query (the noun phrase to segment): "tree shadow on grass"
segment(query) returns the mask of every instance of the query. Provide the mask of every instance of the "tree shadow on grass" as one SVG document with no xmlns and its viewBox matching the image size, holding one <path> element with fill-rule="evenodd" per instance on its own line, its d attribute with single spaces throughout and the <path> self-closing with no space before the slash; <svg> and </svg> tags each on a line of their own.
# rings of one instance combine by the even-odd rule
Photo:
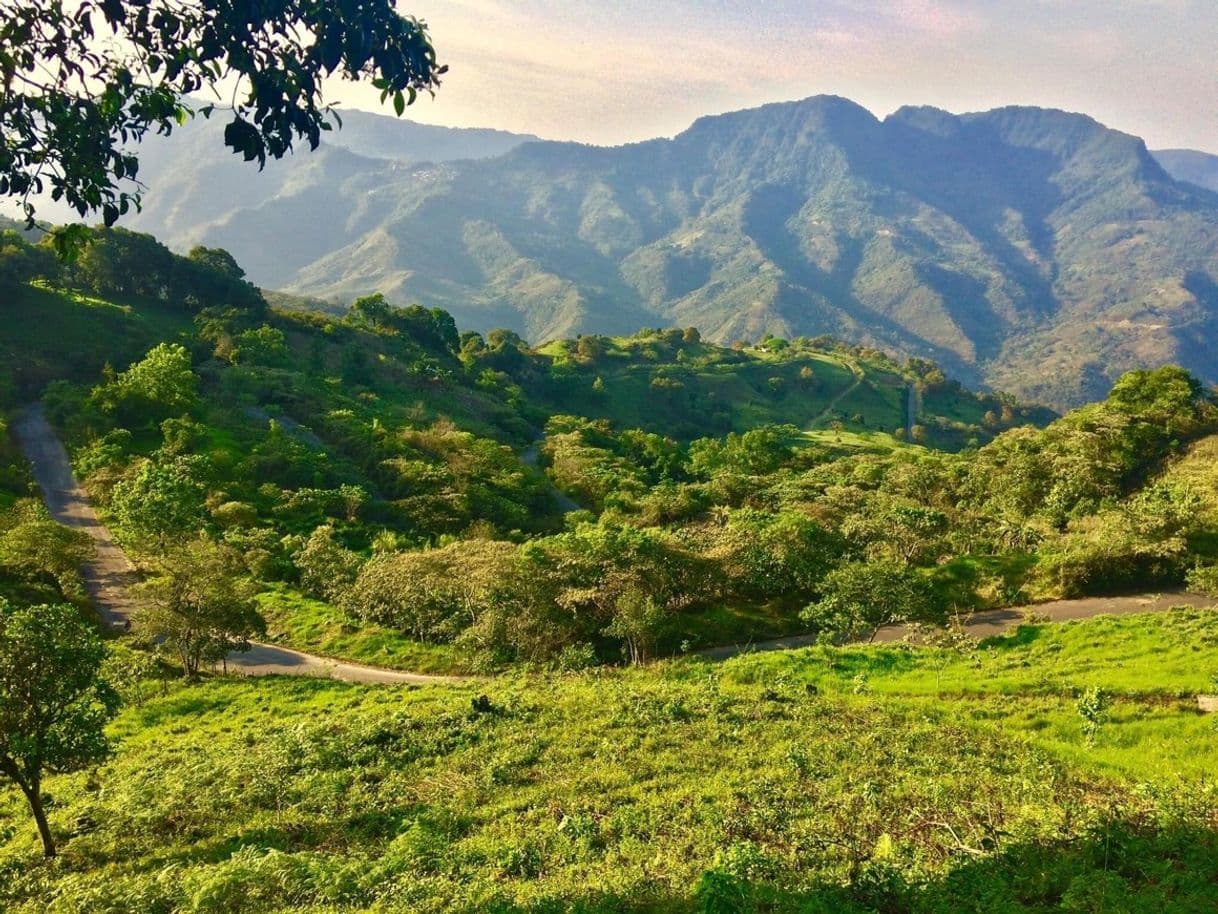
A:
<svg viewBox="0 0 1218 914">
<path fill-rule="evenodd" d="M 794 890 L 720 869 L 707 870 L 687 894 L 650 894 L 646 897 L 603 896 L 551 898 L 523 907 L 507 904 L 487 907 L 496 914 L 638 914 L 664 912 L 699 914 L 989 914 L 1144 914 L 1196 914 L 1218 911 L 1218 830 L 1186 825 L 1155 831 L 1116 821 L 1074 841 L 1017 844 L 1001 852 L 967 861 L 943 876 L 921 880 L 908 877 L 896 864 L 874 859 L 863 864 L 852 886 L 823 885 Z"/>
<path fill-rule="evenodd" d="M 1041 638 L 1044 633 L 1044 625 L 1024 623 L 1019 625 L 1011 631 L 985 638 L 979 642 L 979 646 L 986 649 L 1005 650 L 1018 649 L 1028 647 Z"/>
</svg>

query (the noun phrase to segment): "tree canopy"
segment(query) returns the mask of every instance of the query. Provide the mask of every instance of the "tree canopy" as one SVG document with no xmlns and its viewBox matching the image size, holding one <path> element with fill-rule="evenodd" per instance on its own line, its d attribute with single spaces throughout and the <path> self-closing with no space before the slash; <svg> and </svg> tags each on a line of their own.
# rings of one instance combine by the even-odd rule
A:
<svg viewBox="0 0 1218 914">
<path fill-rule="evenodd" d="M 132 147 L 149 133 L 168 134 L 197 112 L 210 117 L 217 104 L 196 105 L 186 97 L 208 90 L 231 98 L 224 142 L 248 162 L 283 157 L 300 139 L 315 149 L 334 109 L 323 98 L 323 79 L 369 80 L 400 116 L 420 91 L 433 91 L 446 68 L 438 64 L 425 23 L 398 13 L 392 0 L 332 4 L 323 0 L 271 0 L 250 4 L 211 3 L 200 0 L 86 0 L 68 5 L 56 0 L 10 0 L 0 30 L 0 195 L 19 198 L 31 227 L 35 217 L 34 195 L 45 192 L 84 215 L 99 211 L 108 226 L 139 203 L 138 176 L 139 161 Z"/>
<path fill-rule="evenodd" d="M 105 652 L 104 645 L 72 607 L 58 604 L 15 609 L 0 600 L 0 771 L 20 787 L 36 820 L 46 856 L 55 856 L 55 843 L 46 818 L 42 788 L 43 774 L 77 770 L 102 761 L 110 750 L 103 727 L 117 709 L 117 696 L 99 675 Z"/>
</svg>

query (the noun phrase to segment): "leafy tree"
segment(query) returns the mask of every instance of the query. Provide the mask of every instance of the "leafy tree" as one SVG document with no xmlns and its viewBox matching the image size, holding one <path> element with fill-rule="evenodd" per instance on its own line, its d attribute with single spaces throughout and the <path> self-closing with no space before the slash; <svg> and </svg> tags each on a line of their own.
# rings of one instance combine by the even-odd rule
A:
<svg viewBox="0 0 1218 914">
<path fill-rule="evenodd" d="M 28 243 L 21 233 L 9 229 L 0 232 L 0 284 L 13 283 L 24 283 L 39 277 L 58 278 L 61 266 L 51 251 L 45 247 Z"/>
<path fill-rule="evenodd" d="M 1213 597 L 1218 597 L 1218 565 L 1212 564 L 1203 564 L 1195 567 L 1187 574 L 1187 583 L 1190 590 Z"/>
<path fill-rule="evenodd" d="M 389 325 L 393 309 L 383 294 L 379 292 L 357 298 L 351 306 L 350 311 L 351 317 L 357 322 L 372 327 L 384 327 Z"/>
<path fill-rule="evenodd" d="M 617 597 L 612 618 L 604 633 L 622 640 L 627 659 L 633 665 L 642 665 L 652 656 L 656 642 L 665 630 L 668 618 L 665 608 L 657 602 L 655 598 L 635 588 L 628 588 Z"/>
<path fill-rule="evenodd" d="M 337 601 L 356 579 L 363 563 L 359 555 L 345 548 L 335 541 L 333 527 L 326 525 L 314 529 L 294 561 L 300 573 L 301 584 L 310 594 L 329 601 Z"/>
<path fill-rule="evenodd" d="M 909 621 L 939 621 L 943 614 L 941 602 L 928 580 L 913 567 L 894 561 L 880 561 L 847 563 L 828 573 L 821 585 L 822 598 L 809 606 L 801 614 L 801 618 L 823 634 L 846 639 L 865 637 L 871 640 L 882 626 Z"/>
<path fill-rule="evenodd" d="M 31 227 L 36 211 L 30 196 L 47 190 L 83 215 L 99 210 L 107 226 L 139 202 L 139 193 L 120 184 L 137 176 L 139 162 L 132 148 L 149 132 L 167 134 L 193 114 L 185 98 L 212 87 L 236 98 L 223 142 L 249 162 L 283 157 L 299 139 L 316 149 L 332 108 L 322 102 L 323 78 L 370 79 L 400 115 L 419 91 L 433 91 L 443 74 L 423 22 L 399 14 L 391 0 L 370 0 L 357 4 L 288 0 L 252 5 L 166 0 L 90 0 L 66 5 L 58 0 L 10 0 L 0 27 L 0 72 L 5 75 L 0 101 L 0 195 L 19 198 Z M 79 233 L 68 233 L 64 243 L 79 241 Z M 200 112 L 209 117 L 215 106 L 206 105 Z"/>
<path fill-rule="evenodd" d="M 263 326 L 241 332 L 235 340 L 235 359 L 241 363 L 274 366 L 286 363 L 290 354 L 286 342 L 284 333 L 279 329 L 264 325 Z"/>
<path fill-rule="evenodd" d="M 265 632 L 265 622 L 257 610 L 252 587 L 245 578 L 245 567 L 241 554 L 232 548 L 199 539 L 167 555 L 162 562 L 161 574 L 143 586 L 152 602 L 137 617 L 138 627 L 145 635 L 175 653 L 187 678 L 196 677 L 204 663 L 217 663 L 230 652 L 250 649 L 250 639 Z"/>
<path fill-rule="evenodd" d="M 720 537 L 728 552 L 722 559 L 731 578 L 732 587 L 745 597 L 759 599 L 795 597 L 810 598 L 825 575 L 842 552 L 837 537 L 805 515 L 792 512 L 770 515 L 743 509 L 732 514 Z"/>
<path fill-rule="evenodd" d="M 53 605 L 14 608 L 0 600 L 0 771 L 20 788 L 28 802 L 37 825 L 46 858 L 56 855 L 56 846 L 46 815 L 42 789 L 43 775 L 77 770 L 100 763 L 110 751 L 103 727 L 117 709 L 117 696 L 99 674 L 106 651 L 101 641 L 71 606 Z"/>
<path fill-rule="evenodd" d="M 435 353 L 448 354 L 457 354 L 460 350 L 461 341 L 455 321 L 449 313 L 439 308 L 426 309 L 418 305 L 412 305 L 404 308 L 393 309 L 390 319 L 391 325 L 423 347 Z"/>
<path fill-rule="evenodd" d="M 200 312 L 210 308 L 234 309 L 239 312 L 265 313 L 268 307 L 258 288 L 245 279 L 245 272 L 230 253 L 224 249 L 195 246 L 185 258 L 175 257 L 171 298 L 179 300 L 192 312 Z"/>
<path fill-rule="evenodd" d="M 464 540 L 437 549 L 396 553 L 374 558 L 363 567 L 346 597 L 346 608 L 361 618 L 395 627 L 422 641 L 448 641 L 477 621 L 484 608 L 497 600 L 501 591 L 511 585 L 517 550 L 511 543 L 481 540 Z"/>
<path fill-rule="evenodd" d="M 170 539 L 199 531 L 204 519 L 203 489 L 194 466 L 197 460 L 182 458 L 168 462 L 145 460 L 113 487 L 111 494 L 110 510 L 119 526 L 139 538 L 153 542 L 162 549 Z"/>
<path fill-rule="evenodd" d="M 189 352 L 181 344 L 161 343 L 149 351 L 145 357 L 120 374 L 111 382 L 94 389 L 92 397 L 105 411 L 121 413 L 134 419 L 157 419 L 189 411 L 196 404 L 198 379 L 193 371 Z"/>
<path fill-rule="evenodd" d="M 604 341 L 598 336 L 585 334 L 579 337 L 576 348 L 576 353 L 581 360 L 594 363 L 603 357 L 605 350 Z"/>
<path fill-rule="evenodd" d="M 160 300 L 166 299 L 174 281 L 175 255 L 151 235 L 134 232 L 121 228 L 93 232 L 91 242 L 65 272 L 69 285 L 103 296 L 138 296 Z"/>
<path fill-rule="evenodd" d="M 798 430 L 791 426 L 768 425 L 755 428 L 741 434 L 732 433 L 722 440 L 706 438 L 695 441 L 689 447 L 691 469 L 695 474 L 709 478 L 722 472 L 731 472 L 746 475 L 761 475 L 773 472 L 790 459 L 793 451 L 790 443 L 798 434 Z"/>
<path fill-rule="evenodd" d="M 93 541 L 86 532 L 69 528 L 51 520 L 40 504 L 36 510 L 16 513 L 15 522 L 0 530 L 0 567 L 11 570 L 28 579 L 50 578 L 62 594 L 69 595 L 80 591 L 79 569 L 93 554 Z"/>
<path fill-rule="evenodd" d="M 849 539 L 865 547 L 871 556 L 896 558 L 908 563 L 917 563 L 934 556 L 948 530 L 948 517 L 943 511 L 921 505 L 910 499 L 895 499 L 883 493 L 876 493 L 861 504 L 842 523 L 842 533 Z"/>
<path fill-rule="evenodd" d="M 718 592 L 719 586 L 713 563 L 696 555 L 664 532 L 621 526 L 587 525 L 543 542 L 539 547 L 549 556 L 552 577 L 558 588 L 556 603 L 566 609 L 590 631 L 619 639 L 630 662 L 640 664 L 651 657 L 656 643 L 666 631 L 676 613 Z"/>
</svg>

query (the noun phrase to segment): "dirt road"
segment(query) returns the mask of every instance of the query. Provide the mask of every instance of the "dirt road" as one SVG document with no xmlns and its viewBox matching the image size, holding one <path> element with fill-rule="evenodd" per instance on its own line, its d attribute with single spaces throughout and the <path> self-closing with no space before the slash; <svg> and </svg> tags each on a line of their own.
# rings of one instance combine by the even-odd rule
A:
<svg viewBox="0 0 1218 914">
<path fill-rule="evenodd" d="M 1103 615 L 1119 615 L 1165 611 L 1171 607 L 1218 608 L 1218 601 L 1198 594 L 1178 592 L 1114 597 L 1098 597 L 1056 601 L 1040 604 L 978 612 L 966 618 L 962 626 L 970 635 L 979 639 L 1000 635 L 1024 622 L 1029 614 L 1057 623 Z M 712 659 L 726 659 L 742 653 L 790 649 L 814 645 L 818 639 L 812 635 L 797 635 L 788 637 L 751 643 L 718 646 L 698 652 L 702 656 Z M 892 625 L 879 630 L 874 640 L 879 644 L 901 641 L 912 633 L 912 627 L 907 625 Z"/>
<path fill-rule="evenodd" d="M 111 533 L 99 520 L 82 488 L 73 475 L 68 455 L 39 406 L 31 406 L 20 415 L 13 427 L 14 436 L 27 459 L 52 517 L 67 526 L 83 530 L 91 536 L 96 546 L 95 556 L 82 571 L 88 591 L 104 623 L 113 629 L 126 630 L 139 606 L 130 588 L 138 579 L 137 571 Z M 328 659 L 270 644 L 255 644 L 250 651 L 233 653 L 226 659 L 227 668 L 250 676 L 273 675 L 313 676 L 368 684 L 427 684 L 456 682 L 457 678 L 396 671 Z"/>
<path fill-rule="evenodd" d="M 845 361 L 847 366 L 853 374 L 853 379 L 851 383 L 832 398 L 825 408 L 807 425 L 807 429 L 813 429 L 822 422 L 832 418 L 833 413 L 837 406 L 841 402 L 858 388 L 865 378 L 865 373 L 853 359 Z"/>
</svg>

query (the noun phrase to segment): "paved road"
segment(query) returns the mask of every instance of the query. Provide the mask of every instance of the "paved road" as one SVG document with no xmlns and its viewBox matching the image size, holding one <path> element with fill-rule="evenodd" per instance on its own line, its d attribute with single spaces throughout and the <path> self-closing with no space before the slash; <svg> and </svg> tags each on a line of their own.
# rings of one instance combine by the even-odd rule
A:
<svg viewBox="0 0 1218 914">
<path fill-rule="evenodd" d="M 139 579 L 136 570 L 123 551 L 97 517 L 85 493 L 73 475 L 67 453 L 44 416 L 41 407 L 30 407 L 20 415 L 12 430 L 19 446 L 32 467 L 32 474 L 42 493 L 51 517 L 64 525 L 85 531 L 93 538 L 96 556 L 82 570 L 86 587 L 105 624 L 111 628 L 125 629 L 137 607 L 128 588 Z"/>
<path fill-rule="evenodd" d="M 1023 623 L 1028 615 L 1035 615 L 1056 622 L 1090 618 L 1102 615 L 1119 615 L 1165 611 L 1171 607 L 1218 608 L 1218 600 L 1198 594 L 1178 592 L 1114 597 L 1099 597 L 1056 601 L 1040 604 L 978 612 L 966 618 L 962 626 L 968 634 L 979 639 L 1000 635 Z M 815 635 L 795 635 L 766 641 L 719 646 L 699 651 L 698 655 L 713 659 L 726 659 L 743 653 L 782 650 L 809 646 L 818 642 Z M 913 633 L 913 627 L 906 625 L 893 625 L 880 629 L 874 640 L 880 644 L 902 641 Z"/>
<path fill-rule="evenodd" d="M 137 571 L 106 527 L 100 522 L 83 489 L 73 475 L 67 453 L 38 405 L 23 411 L 13 427 L 14 436 L 27 459 L 52 517 L 67 526 L 87 531 L 96 545 L 95 556 L 82 570 L 88 591 L 106 625 L 121 630 L 127 629 L 138 607 L 130 588 L 138 579 Z M 456 678 L 388 670 L 324 658 L 270 644 L 256 644 L 247 652 L 230 654 L 226 662 L 227 668 L 251 676 L 272 675 L 314 676 L 370 684 L 427 684 L 460 681 Z"/>
</svg>

